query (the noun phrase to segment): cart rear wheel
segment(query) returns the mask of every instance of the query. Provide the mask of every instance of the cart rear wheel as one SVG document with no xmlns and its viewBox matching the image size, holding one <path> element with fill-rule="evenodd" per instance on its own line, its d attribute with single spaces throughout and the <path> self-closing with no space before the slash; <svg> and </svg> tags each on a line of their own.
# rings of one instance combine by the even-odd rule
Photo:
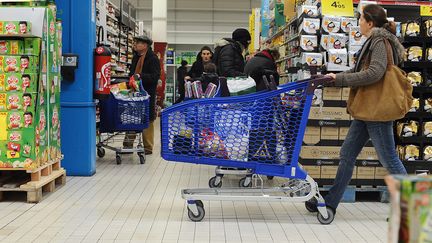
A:
<svg viewBox="0 0 432 243">
<path fill-rule="evenodd" d="M 314 198 L 310 199 L 311 200 L 305 202 L 305 207 L 308 211 L 312 213 L 316 213 L 318 211 L 317 208 L 317 202 L 316 198 Z"/>
<path fill-rule="evenodd" d="M 139 154 L 138 155 L 140 160 L 140 164 L 145 164 L 146 160 L 143 154 L 141 153 Z"/>
<path fill-rule="evenodd" d="M 243 188 L 251 187 L 252 185 L 252 181 L 250 177 L 245 177 L 241 179 L 240 178 L 239 185 L 241 187 L 245 187 Z"/>
<path fill-rule="evenodd" d="M 318 220 L 321 224 L 326 225 L 327 225 L 333 222 L 335 215 L 332 209 L 328 208 L 327 206 L 326 208 L 328 216 L 329 217 L 325 218 L 318 212 L 317 217 Z"/>
<path fill-rule="evenodd" d="M 122 160 L 120 155 L 116 155 L 116 161 L 119 166 L 122 162 Z"/>
<path fill-rule="evenodd" d="M 196 202 L 195 200 L 196 205 L 202 207 L 204 207 L 203 202 L 201 200 L 197 200 Z"/>
<path fill-rule="evenodd" d="M 217 176 L 215 176 L 209 179 L 209 187 L 212 188 L 220 188 L 222 185 L 222 178 Z M 219 182 L 217 185 L 216 182 L 217 178 L 219 178 Z"/>
<path fill-rule="evenodd" d="M 273 180 L 274 178 L 274 176 L 267 176 L 268 181 L 269 180 Z"/>
<path fill-rule="evenodd" d="M 196 216 L 188 207 L 188 216 L 192 222 L 198 222 L 202 221 L 205 215 L 205 211 L 203 206 L 201 206 L 198 204 L 196 204 L 196 206 L 198 210 L 198 214 Z"/>
<path fill-rule="evenodd" d="M 100 147 L 98 147 L 97 150 L 97 154 L 99 158 L 103 158 L 105 155 L 105 149 Z"/>
</svg>

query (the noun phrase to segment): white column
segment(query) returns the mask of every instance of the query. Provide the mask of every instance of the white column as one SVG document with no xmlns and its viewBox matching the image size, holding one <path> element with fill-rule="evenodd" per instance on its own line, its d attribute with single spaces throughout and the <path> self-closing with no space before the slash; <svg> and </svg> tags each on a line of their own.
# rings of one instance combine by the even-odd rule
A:
<svg viewBox="0 0 432 243">
<path fill-rule="evenodd" d="M 167 42 L 167 0 L 152 0 L 152 37 L 153 41 L 158 42 Z"/>
</svg>

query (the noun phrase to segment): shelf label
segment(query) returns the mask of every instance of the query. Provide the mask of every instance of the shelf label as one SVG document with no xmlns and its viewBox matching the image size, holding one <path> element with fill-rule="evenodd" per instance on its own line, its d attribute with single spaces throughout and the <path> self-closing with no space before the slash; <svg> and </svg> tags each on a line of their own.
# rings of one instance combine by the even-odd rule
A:
<svg viewBox="0 0 432 243">
<path fill-rule="evenodd" d="M 323 0 L 321 1 L 322 7 L 322 14 L 325 15 L 337 16 L 346 17 L 353 17 L 354 13 L 353 0 Z"/>
<path fill-rule="evenodd" d="M 420 6 L 420 16 L 432 16 L 432 6 Z"/>
</svg>

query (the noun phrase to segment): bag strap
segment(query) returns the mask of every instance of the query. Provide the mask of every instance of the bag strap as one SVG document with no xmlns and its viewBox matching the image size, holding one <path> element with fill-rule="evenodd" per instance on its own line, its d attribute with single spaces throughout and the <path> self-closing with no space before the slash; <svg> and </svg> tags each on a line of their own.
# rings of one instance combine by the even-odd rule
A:
<svg viewBox="0 0 432 243">
<path fill-rule="evenodd" d="M 395 65 L 393 54 L 393 49 L 389 41 L 387 40 L 389 39 L 384 39 L 385 47 L 386 45 L 387 62 L 387 68 L 388 68 L 393 65 Z"/>
</svg>

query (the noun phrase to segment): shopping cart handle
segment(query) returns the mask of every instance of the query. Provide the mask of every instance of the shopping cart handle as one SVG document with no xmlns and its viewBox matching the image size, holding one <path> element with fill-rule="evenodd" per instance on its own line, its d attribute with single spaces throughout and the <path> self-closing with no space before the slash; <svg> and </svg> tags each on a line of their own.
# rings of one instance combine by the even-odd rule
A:
<svg viewBox="0 0 432 243">
<path fill-rule="evenodd" d="M 307 94 L 313 94 L 316 88 L 317 89 L 319 87 L 329 83 L 333 80 L 331 77 L 324 75 L 317 75 L 312 78 L 313 79 L 305 80 L 305 82 L 309 82 L 309 83 L 307 90 Z"/>
</svg>

